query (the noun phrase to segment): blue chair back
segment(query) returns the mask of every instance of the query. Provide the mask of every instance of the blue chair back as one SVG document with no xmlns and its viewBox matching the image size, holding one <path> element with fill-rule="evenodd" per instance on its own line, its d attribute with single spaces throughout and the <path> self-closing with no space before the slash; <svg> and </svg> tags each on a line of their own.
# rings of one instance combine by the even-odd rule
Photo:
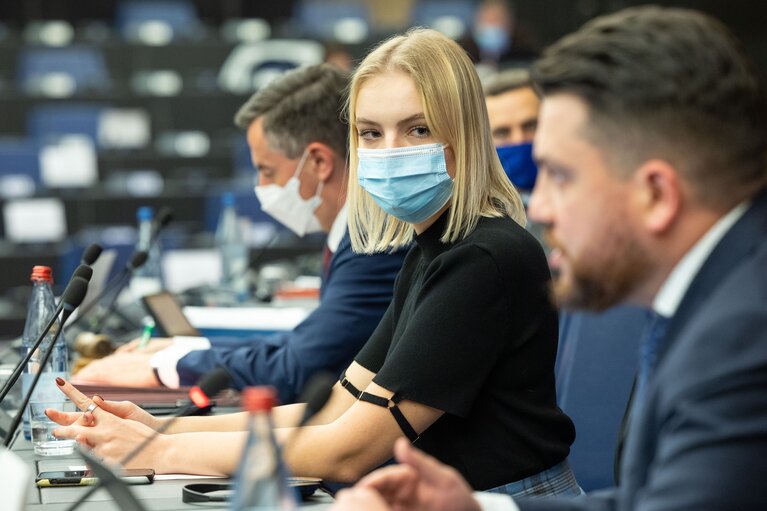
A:
<svg viewBox="0 0 767 511">
<path fill-rule="evenodd" d="M 341 20 L 345 18 L 357 19 L 369 26 L 369 12 L 367 6 L 360 2 L 351 2 L 347 0 L 303 0 L 296 6 L 296 19 L 300 26 L 302 33 L 324 39 L 332 40 L 336 38 L 335 32 L 336 24 Z"/>
<path fill-rule="evenodd" d="M 41 183 L 39 161 L 39 147 L 32 140 L 12 138 L 2 138 L 0 141 L 0 176 L 20 175 L 29 177 L 37 185 Z"/>
<path fill-rule="evenodd" d="M 39 141 L 71 134 L 85 135 L 93 141 L 94 145 L 98 145 L 98 132 L 100 117 L 104 109 L 102 105 L 67 103 L 65 104 L 45 104 L 34 107 L 29 113 L 27 119 L 27 131 L 29 136 Z"/>
<path fill-rule="evenodd" d="M 116 25 L 121 31 L 131 26 L 152 21 L 161 21 L 168 24 L 173 30 L 175 34 L 182 34 L 191 28 L 197 26 L 199 21 L 195 7 L 192 3 L 185 0 L 125 0 L 118 4 L 116 15 Z"/>
<path fill-rule="evenodd" d="M 641 335 L 648 318 L 647 312 L 643 309 L 622 306 L 597 314 L 578 312 L 563 312 L 560 316 L 560 341 L 556 370 L 558 403 L 574 422 L 576 429 L 576 439 L 571 449 L 569 460 L 579 484 L 586 491 L 609 487 L 614 484 L 613 470 L 616 442 L 635 374 Z"/>
<path fill-rule="evenodd" d="M 17 73 L 17 79 L 21 88 L 29 92 L 39 92 L 40 82 L 54 73 L 70 76 L 74 84 L 74 92 L 78 93 L 90 90 L 104 90 L 110 88 L 111 82 L 103 54 L 96 48 L 85 46 L 73 45 L 66 47 L 57 48 L 45 47 L 31 47 L 23 48 L 19 53 Z"/>
<path fill-rule="evenodd" d="M 476 7 L 476 3 L 470 0 L 421 0 L 415 4 L 412 18 L 415 25 L 431 26 L 438 18 L 450 16 L 464 23 L 465 27 L 470 27 L 472 23 Z"/>
</svg>

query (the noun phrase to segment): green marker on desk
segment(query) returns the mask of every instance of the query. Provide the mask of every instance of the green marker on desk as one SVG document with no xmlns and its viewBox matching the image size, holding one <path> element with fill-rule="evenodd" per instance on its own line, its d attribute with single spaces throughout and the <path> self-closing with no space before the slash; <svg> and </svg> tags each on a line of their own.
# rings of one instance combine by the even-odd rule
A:
<svg viewBox="0 0 767 511">
<path fill-rule="evenodd" d="M 152 336 L 155 325 L 153 320 L 150 318 L 145 318 L 143 321 L 144 325 L 138 348 L 140 350 L 144 349 L 147 345 Z"/>
</svg>

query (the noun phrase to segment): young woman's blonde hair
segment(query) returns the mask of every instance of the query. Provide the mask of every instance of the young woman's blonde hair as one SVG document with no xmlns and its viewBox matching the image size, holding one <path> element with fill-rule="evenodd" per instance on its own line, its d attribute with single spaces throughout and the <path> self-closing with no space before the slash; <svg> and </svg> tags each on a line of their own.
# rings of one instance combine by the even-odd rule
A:
<svg viewBox="0 0 767 511">
<path fill-rule="evenodd" d="M 354 74 L 351 83 L 347 112 L 350 128 L 349 160 L 350 168 L 348 192 L 349 228 L 353 249 L 358 252 L 369 253 L 390 251 L 409 243 L 414 235 L 413 226 L 384 212 L 358 183 L 358 135 L 356 123 L 356 107 L 360 88 L 372 77 L 388 71 L 401 71 L 410 76 L 420 94 L 428 127 L 436 139 L 449 145 L 455 156 L 456 169 L 447 226 L 441 238 L 442 242 L 454 242 L 467 236 L 475 228 L 479 218 L 509 216 L 524 227 L 526 219 L 521 199 L 504 172 L 493 145 L 482 87 L 471 61 L 458 44 L 434 30 L 417 28 L 383 42 L 364 59 Z"/>
</svg>

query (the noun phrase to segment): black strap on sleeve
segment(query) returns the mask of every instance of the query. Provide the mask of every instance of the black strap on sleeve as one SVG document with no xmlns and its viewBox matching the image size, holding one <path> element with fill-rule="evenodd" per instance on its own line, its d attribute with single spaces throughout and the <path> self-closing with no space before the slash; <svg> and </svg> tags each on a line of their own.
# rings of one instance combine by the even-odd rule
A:
<svg viewBox="0 0 767 511">
<path fill-rule="evenodd" d="M 361 392 L 346 378 L 345 371 L 341 377 L 340 382 L 341 386 L 347 390 L 355 399 L 360 399 Z"/>
<path fill-rule="evenodd" d="M 388 399 L 358 390 L 346 377 L 345 372 L 343 372 L 340 382 L 341 386 L 354 396 L 358 400 L 366 402 L 381 407 L 388 408 L 402 431 L 411 442 L 415 442 L 419 437 L 397 405 L 403 398 L 395 393 L 390 400 Z"/>
</svg>

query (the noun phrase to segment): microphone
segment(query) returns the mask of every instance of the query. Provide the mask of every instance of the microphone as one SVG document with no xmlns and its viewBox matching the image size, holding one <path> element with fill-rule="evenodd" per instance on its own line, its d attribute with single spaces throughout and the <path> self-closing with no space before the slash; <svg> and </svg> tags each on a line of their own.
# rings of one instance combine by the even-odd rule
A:
<svg viewBox="0 0 767 511">
<path fill-rule="evenodd" d="M 58 305 L 50 319 L 38 336 L 31 348 L 17 365 L 0 392 L 0 402 L 2 402 L 20 376 L 24 368 L 40 345 L 52 327 L 58 316 L 66 303 L 74 303 L 83 284 L 82 283 L 76 284 L 75 281 L 83 281 L 85 292 L 89 281 L 92 275 L 92 269 L 85 265 L 80 265 L 75 271 L 66 288 Z M 83 297 L 76 301 L 77 305 L 75 307 L 81 303 L 84 297 L 83 293 Z M 71 311 L 66 315 L 67 319 L 71 313 Z"/>
<path fill-rule="evenodd" d="M 81 257 L 81 263 L 90 266 L 98 259 L 102 252 L 102 248 L 98 243 L 93 243 L 86 248 Z"/>
<path fill-rule="evenodd" d="M 313 375 L 308 381 L 303 390 L 298 402 L 305 402 L 306 406 L 301 419 L 296 427 L 301 427 L 307 424 L 309 420 L 323 408 L 330 398 L 336 379 L 328 372 L 321 371 Z M 295 431 L 288 440 L 291 441 L 295 435 Z"/>
<path fill-rule="evenodd" d="M 89 283 L 92 277 L 93 273 L 93 268 L 84 263 L 78 266 L 73 274 L 73 277 L 81 277 Z"/>
<path fill-rule="evenodd" d="M 143 266 L 146 262 L 148 258 L 148 252 L 144 251 L 138 251 L 133 254 L 130 260 L 126 265 L 124 271 L 129 273 L 133 273 L 137 269 Z"/>
<path fill-rule="evenodd" d="M 210 404 L 210 397 L 217 394 L 229 386 L 231 379 L 230 374 L 224 369 L 219 367 L 202 376 L 197 385 L 191 388 L 189 392 L 190 402 L 180 411 L 165 422 L 159 428 L 119 461 L 119 465 L 125 465 L 137 455 L 159 435 L 165 431 L 179 418 L 192 413 L 200 408 L 204 408 Z M 110 475 L 107 482 L 102 478 L 70 506 L 66 511 L 74 511 L 96 491 L 105 484 L 111 485 L 126 486 L 124 482 L 120 481 L 109 471 Z M 86 460 L 92 460 L 87 454 L 80 452 Z M 103 465 L 96 463 L 99 469 L 103 469 Z"/>
<path fill-rule="evenodd" d="M 168 207 L 162 207 L 158 212 L 155 218 L 153 226 L 154 227 L 151 239 L 152 243 L 157 238 L 162 230 L 170 223 L 174 220 L 174 217 L 172 209 Z"/>
<path fill-rule="evenodd" d="M 124 270 L 122 279 L 113 291 L 102 314 L 93 323 L 95 326 L 92 331 L 97 334 L 101 332 L 107 320 L 114 310 L 118 298 L 121 292 L 130 281 L 131 277 L 135 271 L 146 263 L 148 258 L 148 252 L 144 251 L 139 251 L 134 253 L 131 259 L 127 264 Z"/>
<path fill-rule="evenodd" d="M 113 309 L 117 299 L 122 290 L 130 280 L 129 277 L 139 268 L 145 264 L 148 258 L 148 253 L 144 251 L 137 251 L 132 256 L 130 260 L 119 274 L 104 286 L 103 290 L 80 312 L 78 316 L 71 324 L 66 327 L 68 329 L 80 323 L 88 314 L 108 293 L 112 292 L 109 303 L 102 314 L 90 322 L 91 325 L 96 325 L 95 331 L 98 333 Z"/>
<path fill-rule="evenodd" d="M 55 347 L 56 342 L 62 331 L 61 327 L 56 330 L 50 345 L 46 347 L 40 365 L 40 370 L 36 373 L 24 398 L 18 412 L 10 426 L 3 444 L 6 448 L 9 446 L 22 419 L 24 411 L 28 404 L 46 365 Z M 88 283 L 84 278 L 75 276 L 71 280 L 62 296 L 60 309 L 61 313 L 61 320 L 59 324 L 63 325 L 71 314 L 82 302 L 87 291 Z M 48 330 L 45 330 L 40 336 L 27 355 L 19 366 L 19 375 L 21 372 L 21 368 L 28 362 L 35 350 L 37 350 Z M 59 316 L 59 310 L 54 314 L 54 320 Z"/>
</svg>

